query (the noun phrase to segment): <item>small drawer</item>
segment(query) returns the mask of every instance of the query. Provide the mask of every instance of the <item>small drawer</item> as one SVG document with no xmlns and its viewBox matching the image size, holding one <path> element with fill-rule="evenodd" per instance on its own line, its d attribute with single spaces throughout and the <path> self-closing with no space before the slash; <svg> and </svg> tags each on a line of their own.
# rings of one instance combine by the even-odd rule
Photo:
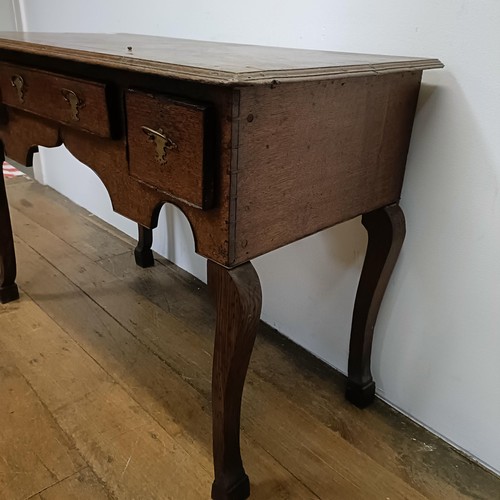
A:
<svg viewBox="0 0 500 500">
<path fill-rule="evenodd" d="M 214 129 L 209 123 L 210 108 L 206 104 L 165 96 L 153 95 L 137 91 L 129 90 L 126 95 L 126 110 L 127 120 L 130 174 L 140 180 L 176 198 L 202 209 L 210 208 L 213 201 L 213 142 L 210 132 Z"/>
<path fill-rule="evenodd" d="M 106 89 L 104 84 L 85 81 L 42 71 L 34 70 L 7 64 L 0 64 L 0 94 L 1 100 L 4 104 L 77 128 L 84 130 L 103 137 L 110 137 L 110 125 L 106 97 Z"/>
</svg>

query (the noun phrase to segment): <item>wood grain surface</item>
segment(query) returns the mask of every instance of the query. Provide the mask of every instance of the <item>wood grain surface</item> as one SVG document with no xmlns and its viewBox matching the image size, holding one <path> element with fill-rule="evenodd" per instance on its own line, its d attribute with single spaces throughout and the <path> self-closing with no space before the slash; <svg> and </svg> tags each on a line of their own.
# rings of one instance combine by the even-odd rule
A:
<svg viewBox="0 0 500 500">
<path fill-rule="evenodd" d="M 32 69 L 16 65 L 0 64 L 0 93 L 2 102 L 6 105 L 25 110 L 45 118 L 54 120 L 105 137 L 110 137 L 110 126 L 109 113 L 105 85 L 101 83 L 66 77 L 60 75 Z M 79 101 L 77 119 L 74 118 L 71 105 L 65 97 L 67 92 L 73 92 Z M 23 78 L 22 101 L 19 97 L 17 90 L 12 84 L 12 79 L 17 77 Z"/>
<path fill-rule="evenodd" d="M 438 66 L 428 60 L 344 54 L 227 45 L 139 36 L 135 48 L 131 38 L 132 53 L 142 47 L 149 55 L 139 73 L 116 52 L 124 36 L 22 34 L 0 39 L 0 59 L 41 67 L 52 72 L 32 71 L 38 79 L 49 78 L 48 89 L 59 88 L 61 81 L 80 82 L 82 90 L 101 89 L 103 81 L 110 90 L 104 111 L 96 94 L 96 110 L 101 109 L 105 129 L 108 112 L 112 119 L 112 140 L 83 132 L 76 124 L 59 124 L 51 100 L 49 113 L 41 113 L 42 93 L 27 109 L 44 116 L 38 117 L 13 108 L 16 99 L 13 87 L 5 77 L 2 100 L 7 104 L 0 127 L 0 136 L 8 156 L 28 165 L 38 144 L 51 147 L 64 143 L 74 156 L 94 170 L 106 186 L 115 210 L 146 228 L 155 228 L 162 203 L 171 202 L 182 210 L 193 229 L 196 252 L 226 267 L 234 267 L 255 257 L 346 220 L 399 200 L 422 69 Z M 210 82 L 193 76 L 202 68 L 197 58 L 207 55 L 205 71 L 225 71 L 235 75 L 259 72 L 262 78 L 289 68 L 305 77 L 273 80 L 268 84 L 227 88 L 218 78 Z M 192 71 L 193 79 L 165 72 L 150 74 L 170 58 L 183 61 L 183 71 Z M 171 147 L 158 163 L 158 141 L 146 136 L 142 128 L 164 130 L 165 140 Z M 57 54 L 70 48 L 71 61 L 64 62 Z M 89 117 L 90 128 L 97 132 L 100 121 Z M 40 85 L 29 85 L 25 96 L 39 91 Z M 10 50 L 2 53 L 2 44 Z"/>
<path fill-rule="evenodd" d="M 275 80 L 283 81 L 341 77 L 348 75 L 375 74 L 397 71 L 415 71 L 442 67 L 442 63 L 436 59 L 425 58 L 359 54 L 234 44 L 127 34 L 21 33 L 5 33 L 0 33 L 0 49 L 13 50 L 123 69 L 210 83 L 235 85 L 269 83 Z"/>
<path fill-rule="evenodd" d="M 211 496 L 217 500 L 241 500 L 249 495 L 249 482 L 242 465 L 239 440 L 241 396 L 260 314 L 261 298 L 259 279 L 248 260 L 331 226 L 396 202 L 400 195 L 422 70 L 439 66 L 439 61 L 316 53 L 213 45 L 186 41 L 163 41 L 177 54 L 167 62 L 157 58 L 148 61 L 148 68 L 135 75 L 131 58 L 124 74 L 123 58 L 106 50 L 97 53 L 67 48 L 79 35 L 58 35 L 58 44 L 42 45 L 20 42 L 13 49 L 5 39 L 0 44 L 0 59 L 26 64 L 38 70 L 3 65 L 1 140 L 6 153 L 28 165 L 38 145 L 54 147 L 64 143 L 72 154 L 95 171 L 110 194 L 114 210 L 136 221 L 142 229 L 139 245 L 140 257 L 151 247 L 151 228 L 156 226 L 161 205 L 169 201 L 183 210 L 193 229 L 196 251 L 209 258 L 208 277 L 216 296 L 217 312 L 212 394 L 215 478 Z M 103 411 L 110 402 L 126 399 L 122 387 L 114 387 L 110 374 L 94 367 L 92 375 L 76 387 L 79 345 L 68 348 L 68 366 L 57 362 L 64 331 L 55 328 L 52 338 L 53 348 L 36 367 L 26 365 L 27 346 L 41 350 L 40 339 L 31 340 L 28 319 L 37 308 L 28 301 L 28 314 L 21 318 L 16 347 L 20 362 L 36 377 L 42 364 L 58 364 L 69 381 L 65 393 L 45 403 L 67 433 L 84 437 L 83 457 L 87 460 L 98 435 L 111 442 L 108 463 L 125 464 L 119 480 L 114 467 L 108 485 L 120 495 L 130 486 L 134 497 L 143 497 L 147 488 L 164 488 L 160 470 L 129 470 L 129 485 L 121 481 L 135 453 L 129 451 L 139 428 L 148 428 L 151 436 L 165 446 L 155 462 L 188 469 L 189 445 L 176 449 L 173 434 L 162 435 L 157 422 L 130 406 L 124 415 L 127 422 L 118 442 L 111 440 L 118 418 Z M 380 465 L 359 457 L 346 467 L 346 456 L 357 455 L 334 435 L 324 435 L 321 445 L 316 435 L 305 437 L 306 449 L 315 449 L 315 456 L 352 484 L 361 473 L 375 480 L 367 487 L 376 496 L 422 497 L 420 493 L 391 474 L 381 479 Z M 127 304 L 133 308 L 134 295 L 117 300 L 115 279 L 100 272 L 95 280 L 75 276 L 75 283 L 90 297 L 98 293 L 107 312 L 119 314 Z M 42 227 L 35 227 L 21 214 L 15 214 L 22 224 L 19 235 L 27 228 L 39 237 L 47 259 L 70 275 L 76 257 L 70 249 L 61 254 L 53 237 Z M 196 495 L 204 491 L 207 475 L 204 466 L 171 487 L 170 497 L 185 497 L 191 481 Z M 288 471 L 294 467 L 276 432 L 267 441 L 282 450 L 275 457 Z M 364 492 L 337 480 L 333 489 L 346 498 L 365 498 Z M 97 138 L 99 109 L 113 124 L 114 133 Z M 4 276 L 16 275 L 12 251 L 2 258 Z M 197 63 L 200 52 L 213 48 L 218 64 L 209 58 L 206 67 Z M 89 433 L 80 426 L 76 416 L 81 413 L 98 425 Z M 269 425 L 274 408 L 263 418 L 250 414 L 249 424 Z M 91 112 L 80 124 L 80 112 L 88 106 L 83 95 L 95 96 Z M 146 338 L 155 329 L 139 316 L 132 329 L 146 327 Z M 331 488 L 322 475 L 316 495 L 323 498 Z M 184 374 L 194 367 L 186 354 L 176 372 Z M 143 455 L 158 454 L 157 443 L 147 442 Z M 73 123 L 64 119 L 69 107 L 60 106 L 61 91 L 70 108 Z M 109 467 L 98 459 L 93 470 L 99 476 Z M 287 448 L 301 456 L 303 445 L 294 441 Z M 342 460 L 325 452 L 328 447 L 344 451 Z M 5 229 L 10 233 L 7 203 L 3 195 Z M 286 79 L 273 79 L 269 85 L 259 85 L 278 73 Z M 245 70 L 238 69 L 231 57 L 240 58 Z M 140 44 L 125 47 L 130 57 Z M 73 55 L 66 68 L 61 54 Z M 142 42 L 154 45 L 158 39 L 140 38 Z M 301 473 L 308 479 L 317 466 Z M 42 382 L 36 393 L 44 394 L 47 388 Z M 297 414 L 297 423 L 300 428 L 307 423 Z M 200 374 L 203 359 L 193 363 Z M 199 355 L 195 340 L 188 345 Z M 183 57 L 182 72 L 175 57 Z M 62 83 L 78 90 L 60 89 Z M 84 39 L 98 42 L 99 37 L 90 36 Z M 236 82 L 239 88 L 225 87 Z"/>
<path fill-rule="evenodd" d="M 151 94 L 135 91 L 127 91 L 125 98 L 126 104 L 129 171 L 132 176 L 188 204 L 205 209 L 210 208 L 213 201 L 214 159 L 210 152 L 214 149 L 212 132 L 215 124 L 209 120 L 207 105 L 200 102 L 177 99 L 157 93 Z M 146 136 L 144 127 L 162 135 L 170 142 L 169 149 L 163 148 L 163 161 L 159 161 L 157 143 L 150 139 L 161 140 L 156 136 Z M 165 141 L 160 145 L 168 146 Z"/>
<path fill-rule="evenodd" d="M 266 87 L 249 87 L 241 91 L 239 111 L 238 167 L 234 190 L 235 208 L 231 212 L 232 246 L 231 263 L 242 262 L 330 226 L 399 200 L 420 82 L 421 72 L 370 77 L 281 85 L 273 89 Z"/>
<path fill-rule="evenodd" d="M 164 203 L 170 202 L 179 207 L 188 219 L 193 229 L 196 251 L 203 255 L 224 264 L 228 263 L 229 234 L 230 166 L 233 157 L 232 130 L 232 91 L 204 87 L 198 90 L 199 99 L 208 100 L 219 118 L 216 124 L 207 135 L 215 142 L 211 147 L 217 151 L 217 168 L 209 185 L 207 200 L 211 198 L 212 191 L 217 198 L 217 204 L 210 210 L 204 211 L 134 177 L 129 174 L 129 163 L 125 138 L 113 140 L 86 133 L 71 127 L 66 127 L 59 124 L 13 108 L 9 108 L 4 123 L 0 123 L 0 141 L 5 144 L 6 155 L 24 165 L 31 165 L 33 153 L 37 151 L 38 146 L 55 147 L 63 143 L 76 158 L 91 168 L 99 177 L 109 193 L 114 210 L 145 227 L 156 227 L 160 209 Z"/>
<path fill-rule="evenodd" d="M 207 261 L 207 274 L 208 284 L 214 294 L 216 307 L 216 327 L 212 376 L 213 449 L 215 478 L 212 488 L 212 499 L 218 500 L 246 499 L 250 493 L 249 479 L 244 470 L 240 452 L 240 421 L 241 403 L 243 388 L 260 318 L 262 303 L 262 294 L 259 278 L 252 264 L 249 262 L 232 270 L 226 269 L 211 261 Z"/>
</svg>

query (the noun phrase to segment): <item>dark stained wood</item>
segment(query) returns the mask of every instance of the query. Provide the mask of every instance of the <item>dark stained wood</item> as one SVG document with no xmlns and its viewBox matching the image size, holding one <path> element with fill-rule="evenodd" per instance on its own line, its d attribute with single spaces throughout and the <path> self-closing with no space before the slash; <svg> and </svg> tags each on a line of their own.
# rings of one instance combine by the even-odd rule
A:
<svg viewBox="0 0 500 500">
<path fill-rule="evenodd" d="M 405 221 L 403 212 L 397 203 L 363 215 L 362 222 L 368 233 L 368 246 L 356 296 L 353 314 L 348 367 L 348 379 L 346 393 L 346 398 L 360 408 L 366 407 L 373 401 L 375 394 L 375 384 L 373 380 L 370 367 L 372 343 L 375 325 L 379 309 L 388 283 L 400 252 L 405 236 Z"/>
<path fill-rule="evenodd" d="M 213 159 L 209 153 L 213 139 L 210 133 L 215 124 L 209 122 L 207 106 L 202 103 L 177 99 L 159 94 L 154 95 L 136 91 L 128 91 L 126 95 L 126 111 L 128 126 L 129 171 L 132 176 L 190 205 L 200 208 L 209 208 L 213 200 Z"/>
<path fill-rule="evenodd" d="M 15 282 L 16 276 L 16 265 L 15 252 L 12 232 L 9 209 L 5 187 L 5 180 L 2 173 L 0 176 L 0 303 L 6 303 L 20 298 L 17 286 Z M 0 141 L 0 166 L 3 164 L 4 156 L 3 144 Z"/>
<path fill-rule="evenodd" d="M 7 123 L 0 125 L 0 140 L 4 145 L 5 155 L 21 164 L 28 166 L 32 166 L 33 154 L 38 151 L 38 146 L 55 147 L 61 145 L 57 124 L 34 116 L 23 111 L 10 108 L 8 111 Z"/>
<path fill-rule="evenodd" d="M 125 34 L 105 35 L 101 34 L 23 33 L 0 33 L 0 48 L 65 60 L 102 65 L 107 67 L 160 75 L 167 77 L 223 85 L 233 85 L 271 83 L 275 81 L 325 79 L 343 77 L 348 73 L 354 76 L 382 74 L 389 72 L 417 71 L 442 67 L 442 63 L 436 59 L 346 53 L 258 46 Z"/>
<path fill-rule="evenodd" d="M 130 36 L 0 34 L 1 90 L 0 138 L 8 156 L 29 165 L 38 145 L 54 147 L 64 143 L 71 153 L 95 171 L 109 192 L 114 210 L 139 223 L 139 242 L 135 254 L 139 265 L 152 264 L 152 230 L 157 224 L 160 207 L 169 201 L 181 209 L 193 229 L 196 251 L 209 259 L 208 276 L 217 301 L 217 321 L 213 371 L 213 429 L 215 476 L 212 493 L 215 499 L 246 498 L 250 486 L 241 462 L 239 435 L 241 396 L 261 308 L 260 285 L 250 259 L 360 214 L 375 213 L 399 199 L 422 70 L 442 66 L 437 60 L 288 50 Z M 369 247 L 354 316 L 353 337 L 357 347 L 352 350 L 351 363 L 369 364 L 370 333 L 395 259 L 398 233 L 389 244 L 385 262 Z M 0 221 L 8 243 L 12 239 L 7 207 Z M 15 269 L 14 254 L 6 244 L 8 269 Z M 346 478 L 351 473 L 339 462 L 334 462 Z M 322 482 L 320 497 L 329 494 L 329 487 Z M 312 435 L 307 446 L 318 446 L 318 440 Z M 111 294 L 112 307 L 124 308 Z M 322 462 L 329 465 L 331 458 L 321 453 Z M 269 439 L 280 447 L 277 435 Z M 94 288 L 99 279 L 84 285 Z M 299 415 L 295 420 L 300 426 L 304 419 Z M 370 276 L 379 276 L 373 287 Z"/>
<path fill-rule="evenodd" d="M 250 493 L 249 481 L 243 467 L 240 452 L 240 415 L 242 391 L 260 317 L 262 299 L 260 283 L 256 272 L 251 263 L 247 263 L 233 270 L 228 270 L 209 260 L 207 266 L 208 284 L 215 296 L 217 315 L 212 380 L 213 446 L 215 477 L 212 489 L 212 499 L 217 500 L 242 500 L 248 497 Z"/>
<path fill-rule="evenodd" d="M 100 83 L 65 77 L 57 74 L 39 71 L 16 65 L 0 64 L 0 93 L 4 104 L 30 112 L 45 118 L 51 119 L 105 137 L 110 137 L 110 127 L 105 85 Z M 22 78 L 22 100 L 17 89 L 12 83 L 15 78 Z M 74 97 L 78 100 L 76 117 L 73 113 L 69 93 L 74 93 Z"/>
<path fill-rule="evenodd" d="M 64 140 L 73 154 L 96 171 L 108 189 L 115 210 L 146 227 L 156 227 L 158 210 L 164 202 L 174 203 L 183 211 L 192 226 L 198 253 L 227 267 L 233 267 L 264 253 L 347 219 L 396 201 L 399 197 L 421 72 L 405 69 L 398 73 L 379 73 L 361 77 L 352 72 L 327 80 L 240 87 L 235 90 L 187 81 L 153 80 L 116 72 L 112 65 L 101 69 L 98 79 L 107 81 L 116 94 L 128 96 L 129 109 L 125 109 L 119 98 L 115 101 L 117 119 L 128 115 L 129 139 L 107 141 L 41 120 L 39 124 L 34 117 L 24 118 L 24 125 L 13 123 L 0 128 L 0 135 L 16 136 L 26 128 L 29 138 L 5 137 L 7 153 L 19 161 L 38 144 L 54 146 Z M 159 129 L 164 121 L 176 128 L 176 119 L 168 118 L 168 106 L 148 95 L 171 95 L 181 102 L 207 103 L 213 111 L 212 124 L 187 121 L 179 129 L 187 153 L 169 166 L 156 164 L 154 147 L 141 130 L 142 122 L 151 119 Z M 80 67 L 81 76 L 95 75 L 95 67 Z M 203 141 L 203 157 L 214 155 L 214 162 L 204 161 L 200 168 L 200 150 Z M 52 70 L 59 60 L 46 58 L 35 63 L 50 65 Z M 20 122 L 20 112 L 9 109 L 9 120 Z M 147 94 L 129 93 L 130 86 L 146 89 Z M 79 76 L 76 56 L 71 71 L 73 77 Z M 330 56 L 338 62 L 346 60 L 344 55 Z M 166 154 L 174 161 L 177 153 L 173 150 Z M 62 74 L 66 67 L 59 62 L 58 71 Z M 209 208 L 214 207 L 201 214 L 197 207 Z M 27 54 L 19 48 L 18 58 Z M 190 138 L 184 140 L 189 128 Z"/>
<path fill-rule="evenodd" d="M 188 219 L 193 230 L 196 251 L 202 255 L 228 265 L 229 231 L 230 177 L 228 173 L 233 154 L 231 136 L 232 93 L 221 92 L 216 89 L 200 89 L 200 96 L 211 101 L 220 118 L 216 133 L 209 134 L 216 142 L 215 147 L 218 152 L 218 167 L 214 181 L 218 200 L 216 206 L 210 210 L 203 211 L 147 184 L 129 175 L 128 169 L 127 146 L 125 139 L 117 140 L 109 140 L 46 120 L 13 108 L 8 109 L 7 123 L 0 124 L 0 141 L 4 141 L 6 155 L 22 164 L 31 165 L 33 153 L 37 150 L 37 146 L 54 147 L 63 143 L 75 157 L 88 166 L 98 175 L 108 191 L 115 211 L 148 228 L 156 228 L 160 207 L 169 201 L 179 207 Z"/>
<path fill-rule="evenodd" d="M 420 72 L 280 85 L 273 89 L 266 87 L 249 87 L 241 90 L 239 112 L 238 168 L 235 188 L 236 208 L 231 213 L 234 236 L 230 263 L 237 264 L 330 226 L 397 201 L 400 195 L 421 76 Z"/>
<path fill-rule="evenodd" d="M 152 229 L 147 228 L 139 224 L 138 227 L 138 242 L 135 248 L 134 253 L 135 261 L 137 265 L 143 268 L 146 268 L 154 266 L 154 257 L 151 249 L 153 241 L 153 233 Z"/>
<path fill-rule="evenodd" d="M 128 175 L 127 166 L 126 144 L 121 141 L 111 141 L 70 129 L 65 129 L 62 133 L 64 144 L 74 156 L 93 169 L 106 187 L 109 194 L 115 211 L 146 227 L 153 228 L 157 226 L 157 220 L 161 206 L 165 203 L 170 202 L 180 208 L 189 221 L 193 230 L 196 251 L 204 256 L 208 256 L 219 262 L 226 262 L 228 251 L 228 222 L 227 214 L 229 202 L 229 178 L 222 170 L 218 173 L 220 200 L 216 208 L 204 211 L 184 203 Z M 226 151 L 221 156 L 221 162 L 225 164 L 230 151 Z"/>
</svg>

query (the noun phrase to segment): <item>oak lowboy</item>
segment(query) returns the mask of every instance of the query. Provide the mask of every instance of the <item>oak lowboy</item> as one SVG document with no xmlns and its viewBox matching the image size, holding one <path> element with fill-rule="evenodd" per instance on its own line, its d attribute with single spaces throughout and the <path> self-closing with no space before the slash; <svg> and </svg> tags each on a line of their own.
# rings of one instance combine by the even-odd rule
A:
<svg viewBox="0 0 500 500">
<path fill-rule="evenodd" d="M 346 397 L 361 408 L 373 401 L 375 386 L 369 369 L 372 335 L 378 310 L 405 235 L 404 217 L 398 205 L 422 72 L 427 69 L 443 67 L 439 60 L 271 48 L 130 35 L 104 35 L 5 33 L 0 35 L 0 157 L 6 155 L 28 166 L 38 146 L 54 147 L 64 143 L 72 154 L 95 171 L 106 187 L 115 210 L 139 224 L 139 241 L 134 255 L 140 266 L 152 265 L 151 238 L 162 204 L 173 203 L 184 213 L 192 226 L 197 252 L 208 259 L 208 282 L 216 297 L 217 319 L 212 378 L 214 479 L 212 497 L 216 499 L 243 499 L 249 495 L 249 482 L 242 465 L 239 443 L 241 395 L 261 311 L 261 288 L 250 259 L 361 214 L 370 239 L 354 306 Z M 0 186 L 0 300 L 4 303 L 17 299 L 15 252 L 3 177 Z"/>
</svg>

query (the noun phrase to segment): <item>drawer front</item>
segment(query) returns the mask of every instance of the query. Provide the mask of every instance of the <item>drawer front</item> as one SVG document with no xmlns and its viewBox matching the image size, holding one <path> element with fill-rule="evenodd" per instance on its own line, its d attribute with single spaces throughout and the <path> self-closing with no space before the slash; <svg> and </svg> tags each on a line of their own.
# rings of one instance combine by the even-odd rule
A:
<svg viewBox="0 0 500 500">
<path fill-rule="evenodd" d="M 204 104 L 165 96 L 155 95 L 132 90 L 126 93 L 126 105 L 130 174 L 140 180 L 176 198 L 202 209 L 210 208 L 213 201 L 213 160 L 212 156 L 213 142 L 210 132 L 214 128 L 209 125 L 209 107 Z"/>
<path fill-rule="evenodd" d="M 6 105 L 27 111 L 31 113 L 105 137 L 110 137 L 110 125 L 106 97 L 106 89 L 104 84 L 71 78 L 47 72 L 29 69 L 14 65 L 0 64 L 0 93 L 2 102 Z"/>
</svg>

